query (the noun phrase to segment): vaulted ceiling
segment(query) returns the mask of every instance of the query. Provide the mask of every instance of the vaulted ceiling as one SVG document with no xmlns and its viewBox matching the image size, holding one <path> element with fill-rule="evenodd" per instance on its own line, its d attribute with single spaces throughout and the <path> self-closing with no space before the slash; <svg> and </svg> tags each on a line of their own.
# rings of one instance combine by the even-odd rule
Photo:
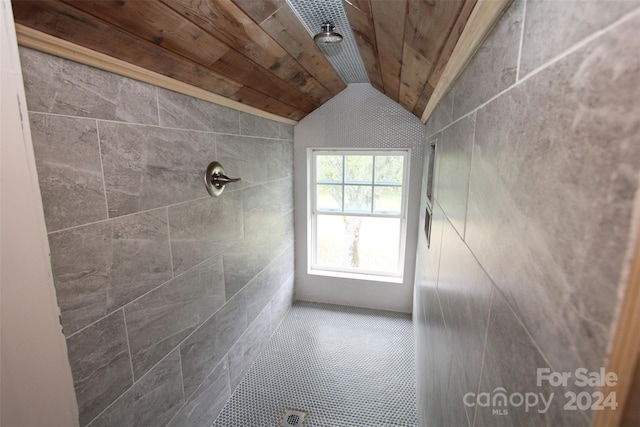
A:
<svg viewBox="0 0 640 427">
<path fill-rule="evenodd" d="M 336 70 L 323 51 L 313 42 L 313 38 L 289 2 L 281 0 L 12 0 L 16 23 L 157 73 L 223 97 L 287 119 L 299 120 L 343 90 L 349 82 Z M 369 81 L 373 86 L 417 116 L 422 115 L 477 0 L 345 0 L 341 3 L 351 28 L 336 28 L 354 38 Z M 317 30 L 325 18 L 318 13 Z M 313 0 L 320 8 L 323 1 Z"/>
</svg>

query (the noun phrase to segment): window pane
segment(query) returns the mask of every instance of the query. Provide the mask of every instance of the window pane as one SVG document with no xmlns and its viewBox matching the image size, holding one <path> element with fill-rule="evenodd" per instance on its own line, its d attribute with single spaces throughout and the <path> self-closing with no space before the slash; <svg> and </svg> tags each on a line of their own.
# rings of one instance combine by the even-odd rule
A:
<svg viewBox="0 0 640 427">
<path fill-rule="evenodd" d="M 323 211 L 342 211 L 342 185 L 332 185 L 318 184 L 316 197 L 317 209 Z"/>
<path fill-rule="evenodd" d="M 343 172 L 343 156 L 339 155 L 319 155 L 315 158 L 317 159 L 316 172 L 316 176 L 317 182 L 342 182 Z"/>
<path fill-rule="evenodd" d="M 316 262 L 319 266 L 390 273 L 397 273 L 399 262 L 400 228 L 401 220 L 397 218 L 351 217 L 332 215 L 317 215 L 317 233 Z"/>
<path fill-rule="evenodd" d="M 378 184 L 384 183 L 401 185 L 403 177 L 403 166 L 404 156 L 375 156 L 375 183 Z"/>
<path fill-rule="evenodd" d="M 350 212 L 364 212 L 369 213 L 371 212 L 372 194 L 372 186 L 356 185 L 344 185 L 344 198 L 345 196 L 344 210 Z"/>
<path fill-rule="evenodd" d="M 373 161 L 373 156 L 363 156 L 358 155 L 354 156 L 345 156 L 345 182 L 356 183 L 372 183 Z"/>
<path fill-rule="evenodd" d="M 377 213 L 396 214 L 400 214 L 401 210 L 402 187 L 375 187 L 374 212 Z"/>
</svg>

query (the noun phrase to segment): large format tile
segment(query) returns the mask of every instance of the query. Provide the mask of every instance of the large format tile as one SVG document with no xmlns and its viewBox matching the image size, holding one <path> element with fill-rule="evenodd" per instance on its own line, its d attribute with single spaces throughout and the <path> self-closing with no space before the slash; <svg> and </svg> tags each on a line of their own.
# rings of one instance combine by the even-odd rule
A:
<svg viewBox="0 0 640 427">
<path fill-rule="evenodd" d="M 231 389 L 234 390 L 253 363 L 271 335 L 270 314 L 271 309 L 268 305 L 247 328 L 242 335 L 229 351 L 228 355 Z"/>
<path fill-rule="evenodd" d="M 208 165 L 214 159 L 215 147 L 215 134 L 208 133 L 167 129 L 155 127 L 100 122 L 99 127 L 106 191 L 110 217 L 119 216 L 208 196 L 202 179 Z"/>
<path fill-rule="evenodd" d="M 232 298 L 184 342 L 180 346 L 185 395 L 190 396 L 222 359 L 248 326 L 245 294 L 242 290 Z"/>
<path fill-rule="evenodd" d="M 281 253 L 259 274 L 246 286 L 247 316 L 249 322 L 252 322 L 268 304 L 282 286 L 294 274 L 293 258 L 294 260 L 293 245 L 291 245 Z"/>
<path fill-rule="evenodd" d="M 240 135 L 255 136 L 265 138 L 280 138 L 280 128 L 278 122 L 257 116 L 247 113 L 242 112 L 239 114 L 240 124 Z"/>
<path fill-rule="evenodd" d="M 245 236 L 257 236 L 269 232 L 270 226 L 282 220 L 282 216 L 292 211 L 294 207 L 293 192 L 293 183 L 291 178 L 284 178 L 264 184 L 245 189 L 243 191 L 243 217 Z"/>
<path fill-rule="evenodd" d="M 528 0 L 526 4 L 525 26 L 523 35 L 520 67 L 519 74 L 521 78 L 551 60 L 577 43 L 614 22 L 629 12 L 640 7 L 640 3 L 636 0 L 628 1 L 620 0 L 616 1 L 596 0 Z"/>
<path fill-rule="evenodd" d="M 459 373 L 459 382 L 465 392 L 477 390 L 482 364 L 485 338 L 492 293 L 492 283 L 476 260 L 450 224 L 446 223 L 444 228 L 441 261 L 437 288 L 453 356 L 453 366 Z"/>
<path fill-rule="evenodd" d="M 135 377 L 137 380 L 225 303 L 225 297 L 222 258 L 218 256 L 193 268 L 125 307 L 126 320 Z"/>
<path fill-rule="evenodd" d="M 45 112 L 66 115 L 149 124 L 158 124 L 156 90 L 153 86 L 131 79 L 27 48 L 21 47 L 20 52 L 25 89 L 29 111 Z"/>
<path fill-rule="evenodd" d="M 418 413 L 420 425 L 444 426 L 444 420 L 447 411 L 446 400 L 448 390 L 452 355 L 436 288 L 436 280 L 430 269 L 426 264 L 426 242 L 423 238 L 419 240 L 418 247 L 418 254 L 415 284 L 415 297 L 414 325 L 416 338 L 416 365 L 417 387 L 418 396 L 422 399 L 418 405 Z"/>
<path fill-rule="evenodd" d="M 166 211 L 161 209 L 53 233 L 49 235 L 52 267 L 58 300 L 61 309 L 64 332 L 68 335 L 131 301 L 172 278 Z"/>
<path fill-rule="evenodd" d="M 129 353 L 127 343 L 123 312 L 120 310 L 105 318 L 67 339 L 67 347 L 78 403 L 80 424 L 84 425 L 89 422 L 105 409 L 133 384 Z"/>
<path fill-rule="evenodd" d="M 471 166 L 471 156 L 473 147 L 475 123 L 475 114 L 471 114 L 453 124 L 442 132 L 442 136 L 439 142 L 436 160 L 438 164 L 438 178 L 437 199 L 444 212 L 460 235 L 464 238 L 470 170 Z"/>
<path fill-rule="evenodd" d="M 445 96 L 440 101 L 427 121 L 425 128 L 425 134 L 429 137 L 440 131 L 453 122 L 453 98 L 454 90 L 449 90 Z"/>
<path fill-rule="evenodd" d="M 273 297 L 270 304 L 271 310 L 271 332 L 273 333 L 277 328 L 291 307 L 295 300 L 294 276 L 292 275 L 280 288 Z"/>
<path fill-rule="evenodd" d="M 293 141 L 283 140 L 275 140 L 271 141 L 268 141 L 266 171 L 267 169 L 267 179 L 271 181 L 287 177 L 293 177 Z"/>
<path fill-rule="evenodd" d="M 509 7 L 505 13 L 479 48 L 456 82 L 453 92 L 453 118 L 457 119 L 465 115 L 516 82 L 517 65 L 524 5 L 524 0 L 515 0 Z"/>
<path fill-rule="evenodd" d="M 180 373 L 180 357 L 177 349 L 159 363 L 146 375 L 136 383 L 90 425 L 90 427 L 136 427 L 140 426 L 151 427 L 158 427 L 165 426 L 172 418 L 184 403 L 184 398 Z"/>
<path fill-rule="evenodd" d="M 608 341 L 617 299 L 621 268 L 624 262 L 634 198 L 637 189 L 640 160 L 640 141 L 637 131 L 640 127 L 640 58 L 634 53 L 640 50 L 640 39 L 636 36 L 640 17 L 636 17 L 561 61 L 535 75 L 478 111 L 472 168 L 467 233 L 468 244 L 524 323 L 554 368 L 568 372 L 580 366 L 594 371 L 605 364 Z"/>
<path fill-rule="evenodd" d="M 284 140 L 293 141 L 294 139 L 294 126 L 289 124 L 281 123 L 279 123 L 280 134 L 280 138 Z"/>
<path fill-rule="evenodd" d="M 193 394 L 187 398 L 187 402 L 174 418 L 171 421 L 167 426 L 174 427 L 210 427 L 228 400 L 231 394 L 231 389 L 229 383 L 229 365 L 226 356 L 213 370 Z"/>
<path fill-rule="evenodd" d="M 241 191 L 225 191 L 220 197 L 201 199 L 169 207 L 169 218 L 173 267 L 176 274 L 183 272 L 206 259 L 221 253 L 241 240 L 244 235 L 242 217 L 243 217 L 242 196 Z"/>
<path fill-rule="evenodd" d="M 106 219 L 107 213 L 97 129 L 95 119 L 81 119 L 32 113 L 30 117 L 31 131 L 47 228 L 49 232 Z"/>
<path fill-rule="evenodd" d="M 540 367 L 550 369 L 529 335 L 502 296 L 500 292 L 494 292 L 491 309 L 481 383 L 478 392 L 472 389 L 464 393 L 472 393 L 464 399 L 468 410 L 475 410 L 476 426 L 480 427 L 535 426 L 569 426 L 584 427 L 588 425 L 587 419 L 581 411 L 564 410 L 564 405 L 567 401 L 565 395 L 566 390 L 563 386 L 552 387 L 546 380 L 537 385 L 537 371 Z M 539 405 L 529 407 L 519 404 L 517 393 L 522 395 L 536 393 Z M 490 401 L 488 406 L 473 405 L 480 393 L 489 393 Z M 503 405 L 500 399 L 494 398 L 501 392 L 507 396 L 507 402 Z M 533 398 L 530 394 L 528 400 L 533 405 Z"/>
<path fill-rule="evenodd" d="M 231 184 L 229 188 L 237 189 L 267 182 L 269 179 L 270 151 L 272 144 L 270 140 L 254 137 L 231 135 L 219 135 L 217 138 L 217 154 L 219 161 L 223 166 L 228 176 L 235 177 L 240 177 L 241 181 Z"/>
<path fill-rule="evenodd" d="M 188 96 L 164 89 L 158 89 L 158 103 L 160 122 L 161 126 L 166 127 L 237 134 L 239 133 L 239 112 L 233 109 Z"/>
</svg>

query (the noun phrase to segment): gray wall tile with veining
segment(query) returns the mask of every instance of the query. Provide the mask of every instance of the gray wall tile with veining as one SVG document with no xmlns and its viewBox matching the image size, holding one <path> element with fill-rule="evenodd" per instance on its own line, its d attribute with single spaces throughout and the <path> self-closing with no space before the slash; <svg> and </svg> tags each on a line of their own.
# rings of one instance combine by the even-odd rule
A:
<svg viewBox="0 0 640 427">
<path fill-rule="evenodd" d="M 577 43 L 612 23 L 629 12 L 640 7 L 640 3 L 636 0 L 629 1 L 583 0 L 566 0 L 562 1 L 548 0 L 528 0 L 526 6 L 525 25 L 522 44 L 521 60 L 519 74 L 521 78 L 545 63 L 551 60 Z"/>
<path fill-rule="evenodd" d="M 419 396 L 423 396 L 422 404 L 418 405 L 419 414 L 421 425 L 444 426 L 444 418 L 447 411 L 446 399 L 449 382 L 452 355 L 436 289 L 436 282 L 428 267 L 419 265 L 425 257 L 421 256 L 427 248 L 425 240 L 420 240 L 418 263 L 419 268 L 415 283 L 416 310 L 414 314 L 415 318 L 415 332 L 418 337 L 416 351 L 416 366 L 417 384 Z"/>
<path fill-rule="evenodd" d="M 468 244 L 526 326 L 554 368 L 569 371 L 579 367 L 595 370 L 604 364 L 630 225 L 633 202 L 637 190 L 640 159 L 640 142 L 637 131 L 640 127 L 640 61 L 635 53 L 640 50 L 640 39 L 635 37 L 640 21 L 637 17 L 524 82 L 478 111 L 472 168 L 467 233 Z"/>
<path fill-rule="evenodd" d="M 267 119 L 247 113 L 242 112 L 239 114 L 240 124 L 240 135 L 255 136 L 266 138 L 280 138 L 280 130 L 279 123 L 272 120 Z"/>
<path fill-rule="evenodd" d="M 455 363 L 452 361 L 451 373 L 446 395 L 445 410 L 443 416 L 444 421 L 442 425 L 445 426 L 458 426 L 462 427 L 467 426 L 471 427 L 473 422 L 473 408 L 467 408 L 464 404 L 464 390 L 461 377 L 462 373 L 454 367 Z"/>
<path fill-rule="evenodd" d="M 482 44 L 458 79 L 453 90 L 453 119 L 460 118 L 512 85 L 516 80 L 517 64 L 521 33 L 521 29 L 524 6 L 524 1 L 516 0 L 509 7 L 505 14 L 493 29 L 491 33 Z"/>
<path fill-rule="evenodd" d="M 425 129 L 425 133 L 428 137 L 440 131 L 453 122 L 453 98 L 454 90 L 449 90 L 445 96 L 440 101 L 427 121 Z"/>
<path fill-rule="evenodd" d="M 127 343 L 123 312 L 120 310 L 105 318 L 67 339 L 67 348 L 78 401 L 80 424 L 84 425 L 89 422 L 112 403 L 122 393 L 133 384 L 131 368 Z"/>
<path fill-rule="evenodd" d="M 280 139 L 292 141 L 294 140 L 294 127 L 295 126 L 284 123 L 279 123 L 280 133 Z"/>
<path fill-rule="evenodd" d="M 223 133 L 239 134 L 239 111 L 227 107 L 212 103 L 168 90 L 158 88 L 158 104 L 160 121 L 160 125 L 164 127 L 208 131 Z"/>
<path fill-rule="evenodd" d="M 231 389 L 229 383 L 229 365 L 226 356 L 213 370 L 192 396 L 188 398 L 186 403 L 178 413 L 167 426 L 174 427 L 210 427 L 228 400 L 231 394 Z"/>
<path fill-rule="evenodd" d="M 259 138 L 233 135 L 219 135 L 217 139 L 217 151 L 218 161 L 223 165 L 228 176 L 237 177 L 241 177 L 242 180 L 233 184 L 233 190 L 267 182 L 269 179 L 268 169 L 266 168 L 267 160 L 270 156 L 269 152 L 271 145 L 269 140 Z"/>
<path fill-rule="evenodd" d="M 479 393 L 489 393 L 492 398 L 490 406 L 470 408 L 476 411 L 476 425 L 503 427 L 531 425 L 540 426 L 585 426 L 589 424 L 581 411 L 564 410 L 564 405 L 567 401 L 564 395 L 566 391 L 563 387 L 552 387 L 545 381 L 538 387 L 537 380 L 537 368 L 549 368 L 551 372 L 559 369 L 550 369 L 528 334 L 522 327 L 520 322 L 499 292 L 494 292 L 486 341 L 485 359 Z M 508 399 L 512 393 L 533 393 L 544 396 L 545 401 L 552 400 L 547 412 L 543 411 L 546 405 L 535 406 L 526 411 L 526 405 L 518 406 L 508 404 L 504 407 L 493 407 L 493 397 L 497 394 L 495 390 L 502 387 Z M 493 414 L 492 409 L 506 409 L 507 414 L 499 416 Z M 476 393 L 476 389 L 463 391 Z M 467 401 L 474 401 L 470 397 Z"/>
<path fill-rule="evenodd" d="M 248 321 L 252 322 L 270 301 L 285 282 L 290 278 L 294 271 L 293 262 L 293 246 L 291 245 L 274 259 L 267 267 L 248 284 L 246 288 L 247 310 Z"/>
<path fill-rule="evenodd" d="M 61 310 L 65 334 L 70 334 L 160 285 L 172 277 L 166 211 L 161 209 L 53 233 L 49 235 L 52 267 L 58 300 Z"/>
<path fill-rule="evenodd" d="M 492 292 L 492 283 L 467 247 L 449 223 L 445 222 L 442 241 L 442 251 L 437 289 L 443 313 L 453 357 L 453 365 L 460 372 L 459 377 L 460 383 L 466 391 L 475 391 L 479 382 L 482 363 L 482 358 Z"/>
<path fill-rule="evenodd" d="M 215 147 L 215 134 L 152 127 L 100 122 L 99 128 L 109 215 L 113 217 L 178 203 L 207 196 L 202 177 L 207 166 L 214 157 Z"/>
<path fill-rule="evenodd" d="M 81 119 L 32 113 L 30 117 L 31 131 L 47 228 L 49 232 L 106 219 L 107 213 L 96 121 L 89 119 Z"/>
<path fill-rule="evenodd" d="M 269 142 L 266 160 L 267 179 L 270 181 L 293 176 L 293 141 L 281 140 L 267 141 Z"/>
<path fill-rule="evenodd" d="M 270 306 L 266 306 L 263 310 L 249 326 L 235 344 L 231 348 L 228 354 L 231 390 L 235 389 L 251 366 L 266 343 L 271 335 L 270 314 Z"/>
<path fill-rule="evenodd" d="M 294 276 L 291 276 L 279 289 L 271 300 L 271 330 L 272 334 L 276 330 L 295 300 Z"/>
<path fill-rule="evenodd" d="M 138 381 L 109 408 L 94 421 L 89 427 L 136 427 L 140 426 L 151 427 L 161 427 L 167 424 L 184 403 L 184 398 L 180 373 L 180 354 L 175 350 Z"/>
<path fill-rule="evenodd" d="M 22 47 L 20 51 L 25 89 L 29 110 L 34 111 L 111 120 L 125 121 L 135 123 L 158 124 L 156 91 L 153 86 L 131 79 L 37 51 Z"/>
<path fill-rule="evenodd" d="M 218 256 L 193 268 L 125 307 L 126 320 L 134 373 L 136 379 L 145 373 L 225 303 L 225 299 L 222 257 Z"/>
<path fill-rule="evenodd" d="M 469 178 L 474 137 L 475 119 L 474 113 L 452 124 L 442 132 L 442 137 L 439 142 L 436 160 L 438 164 L 438 177 L 437 200 L 447 216 L 460 235 L 464 238 Z"/>
<path fill-rule="evenodd" d="M 242 239 L 244 233 L 242 221 L 242 193 L 238 191 L 230 191 L 226 190 L 222 197 L 201 199 L 169 207 L 169 218 L 173 267 L 176 274 L 180 273 L 205 260 L 222 252 Z"/>
<path fill-rule="evenodd" d="M 248 324 L 247 319 L 246 299 L 244 291 L 241 291 L 233 297 L 217 312 L 180 345 L 185 396 L 190 396 L 222 359 L 245 330 Z"/>
</svg>

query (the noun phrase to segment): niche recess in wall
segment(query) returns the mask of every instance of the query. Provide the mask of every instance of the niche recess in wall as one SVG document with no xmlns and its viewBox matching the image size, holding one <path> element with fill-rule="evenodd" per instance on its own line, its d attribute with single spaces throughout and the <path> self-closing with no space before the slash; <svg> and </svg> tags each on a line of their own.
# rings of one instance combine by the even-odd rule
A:
<svg viewBox="0 0 640 427">
<path fill-rule="evenodd" d="M 425 159 L 426 175 L 427 179 L 426 184 L 426 197 L 425 220 L 424 228 L 428 245 L 430 245 L 430 240 L 431 224 L 433 200 L 433 180 L 436 150 L 437 138 L 433 138 L 427 142 L 427 146 L 425 154 Z"/>
</svg>

